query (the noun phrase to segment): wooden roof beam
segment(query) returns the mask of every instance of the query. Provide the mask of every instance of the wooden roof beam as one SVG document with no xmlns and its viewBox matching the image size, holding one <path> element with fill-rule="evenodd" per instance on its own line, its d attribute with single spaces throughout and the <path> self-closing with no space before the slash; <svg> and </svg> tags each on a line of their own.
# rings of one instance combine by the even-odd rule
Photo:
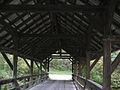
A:
<svg viewBox="0 0 120 90">
<path fill-rule="evenodd" d="M 98 6 L 94 6 L 80 5 L 0 5 L 0 12 L 102 12 L 104 9 L 104 7 Z"/>
<path fill-rule="evenodd" d="M 9 33 L 14 36 L 17 36 L 18 33 L 17 32 L 14 28 L 4 21 L 4 19 L 0 18 L 0 23 L 4 25 L 4 29 Z"/>
<path fill-rule="evenodd" d="M 67 39 L 72 38 L 82 38 L 82 40 L 85 36 L 84 35 L 76 34 L 20 34 L 20 36 L 25 38 L 26 37 L 40 38 L 53 38 L 54 39 L 61 38 L 65 39 L 63 38 L 69 38 Z"/>
</svg>

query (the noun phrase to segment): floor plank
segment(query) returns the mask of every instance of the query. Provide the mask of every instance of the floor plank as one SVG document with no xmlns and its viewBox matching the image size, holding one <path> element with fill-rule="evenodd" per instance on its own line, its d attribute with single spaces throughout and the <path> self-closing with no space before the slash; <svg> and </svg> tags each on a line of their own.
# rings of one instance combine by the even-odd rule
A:
<svg viewBox="0 0 120 90">
<path fill-rule="evenodd" d="M 72 81 L 73 80 L 47 80 L 49 81 L 45 81 L 45 82 L 34 87 L 29 90 L 76 90 L 76 89 Z"/>
</svg>

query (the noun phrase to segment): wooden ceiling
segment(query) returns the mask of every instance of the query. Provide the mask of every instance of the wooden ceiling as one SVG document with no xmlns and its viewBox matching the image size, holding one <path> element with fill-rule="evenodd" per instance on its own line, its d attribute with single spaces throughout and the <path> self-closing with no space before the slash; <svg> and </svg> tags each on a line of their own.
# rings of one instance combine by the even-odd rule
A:
<svg viewBox="0 0 120 90">
<path fill-rule="evenodd" d="M 112 51 L 114 51 L 120 49 L 120 1 L 118 0 L 1 0 L 0 3 L 0 51 L 3 52 L 18 54 L 19 56 L 33 60 L 43 60 L 50 57 L 53 52 L 60 51 L 58 50 L 63 49 L 75 59 L 77 60 L 81 57 L 85 57 L 87 51 L 94 52 L 94 58 L 97 58 L 95 57 L 97 53 L 101 53 L 103 50 L 103 39 L 108 36 L 113 39 L 113 36 L 116 40 L 112 42 Z M 104 28 L 104 27 L 106 23 L 111 27 L 109 32 L 107 32 Z M 113 4 L 109 3 L 109 1 L 113 1 Z"/>
</svg>

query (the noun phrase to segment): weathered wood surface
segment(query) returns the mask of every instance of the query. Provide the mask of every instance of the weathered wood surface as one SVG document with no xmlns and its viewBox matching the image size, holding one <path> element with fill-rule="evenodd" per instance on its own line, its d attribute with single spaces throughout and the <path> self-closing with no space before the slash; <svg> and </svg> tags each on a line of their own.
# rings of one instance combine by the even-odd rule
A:
<svg viewBox="0 0 120 90">
<path fill-rule="evenodd" d="M 3 12 L 25 12 L 23 11 L 28 12 L 78 12 L 76 11 L 81 12 L 79 11 L 86 12 L 100 12 L 106 7 L 93 6 L 89 6 L 85 5 L 87 6 L 83 5 L 0 5 L 0 11 Z"/>
<path fill-rule="evenodd" d="M 32 75 L 28 76 L 24 76 L 15 78 L 18 80 L 29 79 L 31 77 L 36 77 L 42 75 L 42 76 L 47 75 L 49 74 L 46 73 L 42 73 L 44 74 L 34 74 L 31 76 Z M 16 79 L 14 78 L 10 78 L 8 79 L 0 80 L 0 85 L 11 83 Z"/>
<path fill-rule="evenodd" d="M 81 76 L 73 75 L 73 78 L 78 86 L 83 89 L 85 85 L 86 90 L 87 89 L 89 88 L 91 90 L 91 89 L 94 90 L 103 90 L 103 86 L 95 82 L 88 79 L 85 79 L 85 78 Z M 76 76 L 77 78 L 78 79 L 75 78 Z"/>
<path fill-rule="evenodd" d="M 45 82 L 34 87 L 28 90 L 76 90 L 76 89 L 72 81 L 73 80 L 47 80 L 49 81 L 45 81 Z"/>
</svg>

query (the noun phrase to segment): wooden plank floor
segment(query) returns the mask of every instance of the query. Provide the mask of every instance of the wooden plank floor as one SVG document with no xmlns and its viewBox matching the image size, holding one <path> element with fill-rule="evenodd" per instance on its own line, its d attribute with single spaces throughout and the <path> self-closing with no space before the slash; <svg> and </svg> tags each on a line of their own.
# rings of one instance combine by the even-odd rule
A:
<svg viewBox="0 0 120 90">
<path fill-rule="evenodd" d="M 49 81 L 45 81 L 45 82 L 34 87 L 29 90 L 76 90 L 76 89 L 72 81 L 73 80 L 47 80 Z"/>
</svg>

